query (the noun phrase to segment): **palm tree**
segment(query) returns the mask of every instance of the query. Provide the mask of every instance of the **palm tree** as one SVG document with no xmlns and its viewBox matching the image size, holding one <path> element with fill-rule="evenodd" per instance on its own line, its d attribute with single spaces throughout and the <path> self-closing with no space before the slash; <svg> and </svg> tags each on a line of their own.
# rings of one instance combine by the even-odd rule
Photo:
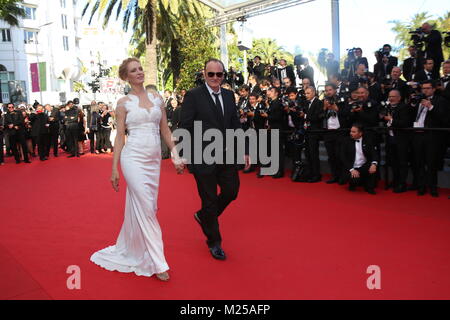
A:
<svg viewBox="0 0 450 320">
<path fill-rule="evenodd" d="M 25 12 L 23 8 L 19 5 L 24 1 L 22 0 L 0 0 L 0 20 L 4 21 L 10 25 L 13 26 L 18 26 L 19 22 L 19 18 L 21 18 L 25 17 Z"/>
<path fill-rule="evenodd" d="M 276 43 L 276 40 L 267 38 L 257 39 L 253 40 L 253 46 L 250 52 L 251 57 L 257 55 L 261 57 L 262 61 L 267 64 L 272 64 L 274 58 L 281 59 L 286 59 L 289 65 L 293 63 L 293 56 Z"/>
<path fill-rule="evenodd" d="M 83 17 L 89 6 L 92 6 L 91 14 L 89 24 L 96 12 L 104 13 L 103 26 L 107 25 L 114 9 L 116 9 L 116 20 L 122 13 L 123 17 L 122 26 L 126 32 L 131 27 L 134 33 L 131 43 L 136 45 L 137 49 L 134 53 L 141 53 L 145 47 L 145 62 L 144 67 L 146 71 L 146 83 L 153 84 L 157 84 L 157 72 L 158 68 L 157 57 L 157 39 L 160 40 L 162 51 L 171 53 L 171 65 L 174 70 L 174 81 L 179 75 L 179 63 L 177 63 L 178 47 L 179 22 L 186 21 L 205 14 L 206 9 L 198 1 L 185 0 L 89 0 L 82 13 Z"/>
</svg>

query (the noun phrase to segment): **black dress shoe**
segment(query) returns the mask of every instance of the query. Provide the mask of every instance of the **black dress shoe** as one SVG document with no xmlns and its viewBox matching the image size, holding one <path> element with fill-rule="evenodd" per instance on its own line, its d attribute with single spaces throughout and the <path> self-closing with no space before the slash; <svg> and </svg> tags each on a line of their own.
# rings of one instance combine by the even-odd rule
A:
<svg viewBox="0 0 450 320">
<path fill-rule="evenodd" d="M 259 171 L 256 175 L 257 178 L 263 178 L 264 176 L 265 175 L 261 175 Z"/>
<path fill-rule="evenodd" d="M 366 189 L 366 192 L 372 195 L 376 195 L 376 193 L 374 189 Z"/>
<path fill-rule="evenodd" d="M 255 170 L 251 165 L 250 168 L 246 170 L 243 170 L 243 173 L 250 173 L 255 171 Z"/>
<path fill-rule="evenodd" d="M 320 177 L 316 177 L 314 178 L 310 178 L 308 181 L 308 183 L 314 183 L 321 182 L 321 178 Z"/>
<path fill-rule="evenodd" d="M 334 178 L 325 182 L 328 184 L 331 184 L 338 183 L 339 180 L 336 178 Z"/>
<path fill-rule="evenodd" d="M 20 160 L 16 160 L 16 164 L 20 164 L 22 162 Z"/>
<path fill-rule="evenodd" d="M 394 193 L 403 193 L 407 191 L 407 189 L 405 185 L 400 185 L 396 186 L 393 190 Z"/>
<path fill-rule="evenodd" d="M 72 154 L 68 156 L 68 158 L 72 158 L 76 156 Z"/>
<path fill-rule="evenodd" d="M 418 188 L 417 193 L 417 195 L 421 196 L 425 195 L 426 191 L 427 190 L 423 187 L 419 187 L 421 188 Z"/>
<path fill-rule="evenodd" d="M 284 176 L 284 173 L 280 172 L 278 172 L 278 173 L 272 176 L 272 178 L 276 179 L 281 178 L 285 177 Z"/>
<path fill-rule="evenodd" d="M 356 191 L 356 186 L 352 185 L 351 184 L 348 188 L 348 190 L 353 192 Z"/>
<path fill-rule="evenodd" d="M 31 161 L 30 160 L 26 160 L 23 162 L 27 163 L 31 163 Z"/>
<path fill-rule="evenodd" d="M 418 190 L 418 187 L 414 185 L 411 185 L 407 187 L 407 191 L 413 191 Z"/>
<path fill-rule="evenodd" d="M 226 257 L 225 253 L 221 247 L 217 245 L 218 246 L 216 246 L 209 248 L 212 256 L 216 259 L 221 260 L 225 260 L 226 258 Z"/>
</svg>

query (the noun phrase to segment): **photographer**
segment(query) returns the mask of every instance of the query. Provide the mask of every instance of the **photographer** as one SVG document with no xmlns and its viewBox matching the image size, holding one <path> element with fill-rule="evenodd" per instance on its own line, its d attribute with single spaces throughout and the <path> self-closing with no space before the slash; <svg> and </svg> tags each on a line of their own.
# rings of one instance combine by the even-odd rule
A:
<svg viewBox="0 0 450 320">
<path fill-rule="evenodd" d="M 418 186 L 418 195 L 425 195 L 427 185 L 433 197 L 438 197 L 437 184 L 437 178 L 439 163 L 443 160 L 438 158 L 442 155 L 441 150 L 443 142 L 445 138 L 445 132 L 433 131 L 421 131 L 420 128 L 444 128 L 447 124 L 448 118 L 447 101 L 436 94 L 436 86 L 433 81 L 429 80 L 421 83 L 421 94 L 415 96 L 411 103 L 414 115 L 414 127 L 419 129 L 414 132 L 413 143 L 413 148 L 415 160 L 415 167 Z"/>
<path fill-rule="evenodd" d="M 392 48 L 390 44 L 385 44 L 381 50 L 380 48 L 380 52 L 384 55 L 388 57 L 388 62 L 392 67 L 397 66 L 398 66 L 398 58 L 391 55 Z"/>
<path fill-rule="evenodd" d="M 248 66 L 248 70 L 251 75 L 255 75 L 258 79 L 262 79 L 264 77 L 265 73 L 266 65 L 262 63 L 261 62 L 261 57 L 259 56 L 255 56 L 252 63 L 252 61 L 249 61 Z"/>
<path fill-rule="evenodd" d="M 279 169 L 277 173 L 271 177 L 276 178 L 282 178 L 284 175 L 284 163 L 285 159 L 284 154 L 285 139 L 285 135 L 283 131 L 285 118 L 285 113 L 283 109 L 283 106 L 279 98 L 281 93 L 279 88 L 272 87 L 267 91 L 267 95 L 270 100 L 268 114 L 268 121 L 270 130 L 278 129 L 279 131 L 278 149 L 279 153 Z"/>
<path fill-rule="evenodd" d="M 394 193 L 401 193 L 407 191 L 406 182 L 408 171 L 408 160 L 409 144 L 411 132 L 399 130 L 389 130 L 387 134 L 386 143 L 386 165 L 392 168 L 393 176 L 393 181 L 392 185 Z M 396 89 L 389 90 L 388 99 L 388 103 L 380 110 L 380 116 L 387 127 L 400 128 L 411 128 L 413 125 L 413 117 L 412 108 L 402 102 L 402 97 L 400 91 Z"/>
<path fill-rule="evenodd" d="M 321 135 L 311 131 L 323 129 L 323 122 L 325 115 L 323 106 L 323 102 L 316 97 L 316 91 L 314 87 L 310 87 L 304 90 L 307 102 L 305 107 L 304 122 L 304 127 L 306 130 L 306 152 L 309 165 L 309 176 L 306 182 L 313 183 L 320 182 L 321 180 L 320 166 L 319 149 L 319 142 L 321 139 Z"/>
<path fill-rule="evenodd" d="M 387 76 L 381 83 L 381 88 L 383 96 L 382 100 L 386 101 L 388 96 L 389 92 L 394 89 L 399 91 L 401 95 L 401 96 L 403 103 L 408 95 L 408 91 L 409 89 L 405 81 L 404 81 L 400 78 L 402 74 L 401 69 L 398 67 L 393 67 L 389 79 Z"/>
<path fill-rule="evenodd" d="M 441 78 L 438 85 L 438 90 L 437 90 L 439 94 L 450 102 L 450 84 L 449 86 L 450 80 L 450 60 L 446 60 L 443 64 L 443 74 L 445 74 Z"/>
<path fill-rule="evenodd" d="M 374 66 L 374 72 L 376 80 L 376 81 L 380 82 L 384 79 L 391 74 L 392 68 L 395 66 L 390 64 L 388 55 L 384 54 L 380 54 L 381 56 L 381 61 L 377 62 Z"/>
<path fill-rule="evenodd" d="M 349 122 L 350 110 L 346 105 L 344 98 L 339 98 L 337 95 L 337 89 L 334 84 L 328 83 L 325 87 L 325 97 L 323 101 L 323 109 L 325 113 L 324 123 L 324 127 L 327 131 L 323 136 L 328 156 L 328 162 L 331 170 L 332 178 L 325 183 L 329 184 L 338 183 L 344 184 L 341 170 L 342 166 L 340 161 L 339 152 L 339 146 L 346 135 L 346 132 L 338 129 L 349 128 Z"/>
<path fill-rule="evenodd" d="M 418 55 L 418 51 L 416 47 L 417 46 L 409 46 L 408 50 L 410 55 L 410 57 L 404 60 L 403 67 L 403 74 L 405 78 L 408 82 L 412 81 L 415 74 L 419 71 L 423 69 L 424 61 L 424 59 Z"/>
<path fill-rule="evenodd" d="M 250 75 L 248 79 L 248 85 L 250 89 L 250 93 L 260 94 L 261 90 L 259 85 L 258 82 L 258 77 L 255 75 Z"/>
<path fill-rule="evenodd" d="M 369 98 L 379 103 L 383 100 L 383 95 L 381 85 L 376 80 L 375 74 L 368 71 L 367 75 L 368 83 L 367 82 L 367 87 L 369 91 Z M 359 85 L 365 86 L 365 85 L 364 81 Z M 390 75 L 388 78 L 390 79 Z"/>
<path fill-rule="evenodd" d="M 365 70 L 368 70 L 368 63 L 367 58 L 363 57 L 362 56 L 362 49 L 360 48 L 353 48 L 349 50 L 348 51 L 347 57 L 344 63 L 344 68 L 343 75 L 349 82 L 353 76 L 354 76 L 359 65 L 362 64 L 365 66 Z"/>
<path fill-rule="evenodd" d="M 228 72 L 226 76 L 226 80 L 225 81 L 230 84 L 231 88 L 234 90 L 244 84 L 244 80 L 243 76 L 241 72 L 236 72 L 233 67 L 230 67 Z"/>
<path fill-rule="evenodd" d="M 237 106 L 240 120 L 243 130 L 246 130 L 251 127 L 251 120 L 253 119 L 247 117 L 247 113 L 249 112 L 248 103 L 249 105 L 249 87 L 246 85 L 244 85 L 240 87 L 238 91 L 239 95 L 239 100 Z"/>
<path fill-rule="evenodd" d="M 362 83 L 368 83 L 367 72 L 367 67 L 363 64 L 362 64 L 357 65 L 357 66 L 355 74 L 350 77 L 349 80 L 349 87 L 354 88 L 359 86 L 361 82 Z"/>
<path fill-rule="evenodd" d="M 301 80 L 302 78 L 302 80 L 306 78 L 310 80 L 312 84 L 313 82 L 314 84 L 314 69 L 309 65 L 309 61 L 307 58 L 303 58 L 303 63 L 298 71 L 298 75 Z M 292 82 L 295 83 L 295 82 L 296 81 Z"/>
<path fill-rule="evenodd" d="M 423 39 L 425 43 L 425 58 L 429 58 L 433 59 L 434 63 L 433 72 L 434 73 L 439 75 L 439 72 L 441 64 L 444 60 L 443 52 L 442 47 L 442 35 L 438 30 L 434 30 L 430 23 L 424 23 L 421 29 L 425 36 Z"/>
<path fill-rule="evenodd" d="M 338 61 L 335 60 L 335 58 L 334 54 L 330 52 L 330 53 L 327 54 L 327 59 L 325 63 L 325 66 L 328 79 L 330 82 L 330 76 L 333 75 L 338 75 L 340 70 L 339 71 L 340 66 Z"/>
<path fill-rule="evenodd" d="M 350 120 L 351 124 L 359 123 L 365 128 L 378 127 L 379 115 L 379 107 L 378 103 L 373 100 L 369 99 L 369 90 L 364 87 L 359 87 L 356 92 L 357 92 L 358 99 L 356 103 L 351 106 L 350 115 Z M 365 130 L 365 136 L 371 136 L 370 138 L 375 138 L 375 132 L 369 130 Z M 379 139 L 373 141 L 377 142 Z"/>
<path fill-rule="evenodd" d="M 250 105 L 255 109 L 254 114 L 253 121 L 254 129 L 258 131 L 257 139 L 258 139 L 257 146 L 258 154 L 259 156 L 259 147 L 260 149 L 259 142 L 259 138 L 264 131 L 263 130 L 268 128 L 268 112 L 269 104 L 267 96 L 262 97 L 255 93 L 251 93 L 249 99 Z M 258 169 L 257 174 L 258 179 L 263 177 Z M 259 158 L 256 161 L 257 166 L 261 166 Z M 266 149 L 269 145 L 269 141 L 267 138 L 267 142 Z M 266 94 L 266 91 L 263 92 Z"/>
<path fill-rule="evenodd" d="M 287 61 L 284 59 L 280 59 L 279 64 L 275 67 L 273 68 L 272 75 L 281 82 L 282 82 L 283 79 L 287 77 L 290 78 L 292 84 L 295 86 L 296 82 L 295 75 L 293 69 L 293 67 L 287 65 Z"/>
<path fill-rule="evenodd" d="M 433 59 L 431 58 L 426 58 L 423 67 L 423 69 L 418 71 L 414 76 L 414 81 L 417 82 L 421 82 L 429 80 L 438 80 L 439 78 L 439 72 L 435 72 L 435 64 Z"/>
<path fill-rule="evenodd" d="M 336 93 L 339 98 L 343 97 L 347 103 L 348 97 L 349 99 L 350 92 L 348 87 L 342 80 L 342 78 L 340 74 L 333 74 L 329 76 L 329 81 L 330 83 L 335 85 L 337 89 L 337 93 Z"/>
</svg>

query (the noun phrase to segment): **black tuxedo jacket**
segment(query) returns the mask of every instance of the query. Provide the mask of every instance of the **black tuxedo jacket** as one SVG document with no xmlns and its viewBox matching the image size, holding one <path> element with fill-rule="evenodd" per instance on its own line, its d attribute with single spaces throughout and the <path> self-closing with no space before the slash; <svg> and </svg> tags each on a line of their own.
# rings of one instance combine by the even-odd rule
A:
<svg viewBox="0 0 450 320">
<path fill-rule="evenodd" d="M 16 111 L 12 112 L 8 112 L 4 115 L 5 119 L 5 128 L 6 132 L 10 135 L 15 135 L 18 131 L 23 132 L 25 131 L 25 125 L 24 118 L 21 111 L 14 110 Z M 13 123 L 13 126 L 17 126 L 19 129 L 17 130 L 13 127 L 11 130 L 8 126 Z"/>
<path fill-rule="evenodd" d="M 183 102 L 183 106 L 181 110 L 179 127 L 188 130 L 191 135 L 191 152 L 192 156 L 191 163 L 188 167 L 192 173 L 206 174 L 214 172 L 215 164 L 205 164 L 203 159 L 194 159 L 194 141 L 202 141 L 202 152 L 211 142 L 202 140 L 204 132 L 209 129 L 217 129 L 221 131 L 223 135 L 225 144 L 225 136 L 226 129 L 240 129 L 241 125 L 237 116 L 237 109 L 233 92 L 229 90 L 221 88 L 221 93 L 223 102 L 224 116 L 221 115 L 215 105 L 215 102 L 209 92 L 205 84 L 187 92 Z M 202 137 L 196 137 L 194 133 L 194 121 L 200 121 L 202 125 Z M 194 160 L 200 164 L 193 164 Z M 224 151 L 224 162 L 226 158 Z"/>
<path fill-rule="evenodd" d="M 413 127 L 414 118 L 414 109 L 409 105 L 404 104 L 400 104 L 392 109 L 392 118 L 393 116 L 392 127 L 395 128 L 409 128 Z M 400 130 L 394 130 L 394 136 L 399 139 L 405 139 L 409 137 L 411 133 L 410 131 Z"/>
<path fill-rule="evenodd" d="M 423 66 L 424 62 L 422 58 L 418 57 L 415 58 L 411 57 L 406 59 L 405 58 L 403 65 L 403 74 L 405 78 L 408 82 L 412 80 L 413 77 L 418 71 L 423 70 Z"/>
<path fill-rule="evenodd" d="M 428 78 L 425 70 L 420 70 L 415 74 L 414 79 L 415 82 L 420 82 L 428 80 Z M 431 72 L 431 80 L 438 80 L 439 78 L 439 74 L 435 73 L 436 72 Z"/>
<path fill-rule="evenodd" d="M 424 128 L 444 128 L 448 126 L 449 119 L 450 115 L 450 107 L 448 101 L 440 96 L 436 95 L 432 98 L 431 102 L 433 106 L 433 110 L 428 110 L 426 116 L 424 123 Z M 418 117 L 419 107 L 420 109 L 420 104 L 413 106 L 414 121 L 416 121 Z"/>
<path fill-rule="evenodd" d="M 280 130 L 284 129 L 285 119 L 285 113 L 283 109 L 283 106 L 279 99 L 278 99 L 271 101 L 269 106 L 268 115 L 269 125 L 271 129 L 280 129 Z"/>
<path fill-rule="evenodd" d="M 356 155 L 356 151 L 355 142 L 350 136 L 343 141 L 341 148 L 341 153 L 340 155 L 344 170 L 348 171 L 353 168 Z M 362 145 L 362 151 L 366 159 L 366 163 L 379 162 L 379 157 L 376 146 L 371 139 L 367 138 L 368 137 L 363 136 L 361 141 Z"/>
<path fill-rule="evenodd" d="M 308 129 L 311 130 L 318 130 L 323 129 L 323 123 L 325 116 L 325 112 L 323 109 L 323 101 L 320 100 L 316 97 L 311 104 L 308 100 L 305 105 L 306 121 L 310 123 Z"/>
<path fill-rule="evenodd" d="M 48 116 L 43 112 L 44 113 L 35 114 L 31 114 L 30 116 L 31 126 L 32 124 L 31 135 L 33 137 L 37 137 L 41 135 L 44 135 L 49 133 L 49 129 L 50 128 L 45 125 L 48 124 Z"/>
<path fill-rule="evenodd" d="M 443 52 L 442 47 L 442 36 L 440 32 L 436 30 L 432 30 L 430 34 L 426 37 L 424 38 L 426 43 L 426 47 L 425 52 L 427 58 L 433 58 L 435 65 L 438 64 L 442 63 L 444 60 Z"/>
</svg>

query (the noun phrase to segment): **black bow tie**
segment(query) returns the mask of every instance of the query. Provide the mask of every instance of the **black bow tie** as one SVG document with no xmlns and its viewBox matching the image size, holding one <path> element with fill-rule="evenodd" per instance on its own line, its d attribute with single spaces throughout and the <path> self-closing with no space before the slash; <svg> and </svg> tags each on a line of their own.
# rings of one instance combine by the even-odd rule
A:
<svg viewBox="0 0 450 320">
<path fill-rule="evenodd" d="M 359 140 L 355 140 L 355 142 L 359 143 L 361 141 Z"/>
</svg>

